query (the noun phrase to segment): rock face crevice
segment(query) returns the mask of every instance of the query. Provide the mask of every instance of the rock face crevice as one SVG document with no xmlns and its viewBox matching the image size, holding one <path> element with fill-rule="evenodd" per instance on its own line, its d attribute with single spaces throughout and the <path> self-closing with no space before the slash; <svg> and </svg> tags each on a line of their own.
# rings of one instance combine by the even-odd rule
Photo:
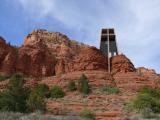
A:
<svg viewBox="0 0 160 120">
<path fill-rule="evenodd" d="M 16 50 L 19 52 L 16 52 L 15 48 L 5 43 L 5 41 L 2 37 L 0 40 L 0 72 L 2 72 L 5 74 L 12 74 L 16 72 L 19 72 L 24 74 L 28 76 L 52 76 L 77 71 L 90 71 L 92 70 L 107 71 L 108 62 L 107 59 L 100 50 L 94 47 L 90 46 L 71 40 L 65 35 L 58 32 L 49 32 L 46 30 L 39 29 L 41 30 L 35 30 L 29 34 L 27 36 L 24 41 L 23 45 Z M 112 71 L 119 72 L 131 72 L 135 71 L 134 65 L 131 62 L 128 58 L 123 55 L 120 55 L 116 56 L 111 59 L 112 67 Z"/>
</svg>

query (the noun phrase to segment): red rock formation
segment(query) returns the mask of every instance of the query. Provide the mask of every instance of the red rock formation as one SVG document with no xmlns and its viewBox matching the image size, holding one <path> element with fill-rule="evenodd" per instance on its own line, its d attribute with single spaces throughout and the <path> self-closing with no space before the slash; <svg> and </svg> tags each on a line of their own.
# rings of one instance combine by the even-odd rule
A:
<svg viewBox="0 0 160 120">
<path fill-rule="evenodd" d="M 0 73 L 6 75 L 10 75 L 14 73 L 16 69 L 15 70 L 16 65 L 15 67 L 16 61 L 16 56 L 17 58 L 16 54 L 17 56 L 16 52 L 16 48 L 13 47 L 8 44 L 7 45 L 5 41 L 1 36 L 0 39 Z"/>
<path fill-rule="evenodd" d="M 153 69 L 148 69 L 144 67 L 139 67 L 138 69 L 137 67 L 137 71 L 140 75 L 149 76 L 155 76 L 153 75 L 157 76 L 157 74 L 155 70 Z"/>
<path fill-rule="evenodd" d="M 111 58 L 111 60 L 112 72 L 114 73 L 123 72 L 121 73 L 125 72 L 123 73 L 130 72 L 135 72 L 136 70 L 132 62 L 124 55 L 118 55 Z"/>
<path fill-rule="evenodd" d="M 19 53 L 17 65 L 17 71 L 20 72 L 21 72 L 27 75 L 37 76 L 41 77 L 39 76 L 49 76 L 54 75 L 55 71 L 54 70 L 55 62 L 55 58 L 51 54 L 46 47 L 40 44 L 36 44 L 32 46 L 28 45 L 22 46 L 19 51 Z"/>
<path fill-rule="evenodd" d="M 72 41 L 66 36 L 60 33 L 54 32 L 49 32 L 45 30 L 35 30 L 27 36 L 22 47 L 20 48 L 19 53 L 17 68 L 17 71 L 21 72 L 27 75 L 38 76 L 51 76 L 64 73 L 66 70 L 68 66 L 68 62 L 72 60 L 72 58 L 78 54 L 84 46 L 85 47 L 87 46 L 85 45 L 79 45 L 79 44 Z"/>
<path fill-rule="evenodd" d="M 82 50 L 82 52 L 72 61 L 71 62 L 68 66 L 69 68 L 68 67 L 68 72 L 78 71 L 91 70 L 100 70 L 107 71 L 107 68 L 108 64 L 107 59 L 102 53 L 101 51 L 94 47 L 89 47 L 87 48 Z"/>
<path fill-rule="evenodd" d="M 107 68 L 108 64 L 107 59 L 102 53 L 99 49 L 82 44 L 79 43 L 75 41 L 70 40 L 68 37 L 60 33 L 56 32 L 49 32 L 46 30 L 35 30 L 29 34 L 25 39 L 24 44 L 19 48 L 17 56 L 13 52 L 13 47 L 9 46 L 5 42 L 1 37 L 0 42 L 0 71 L 5 73 L 7 74 L 11 74 L 15 72 L 19 72 L 30 76 L 48 76 L 59 75 L 65 73 L 76 71 L 94 70 L 98 70 L 107 71 Z M 115 72 L 128 72 L 135 71 L 135 69 L 133 65 L 128 58 L 127 58 L 123 55 L 119 55 L 114 57 L 113 57 L 111 61 L 112 65 L 112 71 Z"/>
<path fill-rule="evenodd" d="M 58 101 L 51 99 L 46 100 L 47 102 L 47 108 L 54 111 L 52 113 L 57 115 L 61 113 L 62 107 L 66 107 L 70 111 L 79 112 L 86 108 L 96 111 L 96 120 L 120 120 L 124 116 L 123 105 L 127 100 L 133 99 L 136 94 L 138 90 L 144 86 L 156 87 L 160 87 L 160 76 L 156 74 L 153 70 L 149 70 L 144 68 L 138 68 L 137 71 L 132 63 L 126 56 L 122 55 L 118 55 L 111 58 L 112 74 L 107 73 L 107 60 L 105 56 L 97 48 L 89 46 L 72 41 L 66 36 L 60 33 L 54 32 L 49 32 L 45 30 L 35 30 L 27 36 L 25 40 L 23 45 L 18 49 L 18 52 L 16 52 L 15 48 L 7 44 L 4 39 L 0 37 L 0 74 L 11 74 L 16 72 L 20 72 L 26 75 L 31 76 L 36 76 L 36 79 L 28 79 L 24 85 L 34 87 L 38 84 L 43 83 L 47 84 L 50 88 L 54 85 L 60 85 L 66 93 L 64 99 Z M 77 84 L 79 77 L 84 73 L 86 75 L 93 90 L 92 93 L 84 98 L 78 91 L 72 93 L 68 91 L 68 84 L 70 80 L 75 80 Z M 117 95 L 109 95 L 100 91 L 99 88 L 106 85 L 119 87 L 120 93 Z M 7 88 L 8 80 L 0 82 L 0 90 Z M 51 76 L 42 78 L 40 76 Z"/>
<path fill-rule="evenodd" d="M 54 32 L 49 32 L 45 30 L 35 30 L 27 36 L 22 47 L 19 49 L 19 53 L 17 65 L 17 71 L 23 73 L 27 75 L 38 76 L 46 76 L 59 75 L 68 72 L 76 71 L 91 70 L 105 70 L 106 72 L 107 64 L 107 60 L 102 53 L 98 49 L 82 44 L 79 43 L 75 41 L 71 41 L 68 37 L 60 33 Z"/>
</svg>

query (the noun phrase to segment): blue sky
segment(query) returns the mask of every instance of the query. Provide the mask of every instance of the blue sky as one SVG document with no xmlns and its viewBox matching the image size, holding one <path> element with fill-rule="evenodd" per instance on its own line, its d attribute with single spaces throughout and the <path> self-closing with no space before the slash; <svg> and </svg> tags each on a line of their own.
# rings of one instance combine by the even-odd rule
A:
<svg viewBox="0 0 160 120">
<path fill-rule="evenodd" d="M 136 67 L 143 66 L 156 69 L 160 74 L 160 54 L 159 50 L 160 46 L 160 1 L 158 0 L 0 0 L 0 35 L 4 37 L 6 40 L 12 44 L 20 46 L 23 42 L 26 35 L 34 29 L 42 28 L 51 31 L 56 31 L 61 32 L 69 36 L 69 38 L 91 45 L 96 46 L 98 49 L 99 47 L 100 32 L 101 28 L 109 28 L 107 27 L 115 28 L 117 36 L 118 46 L 119 51 L 129 57 L 135 65 Z"/>
</svg>

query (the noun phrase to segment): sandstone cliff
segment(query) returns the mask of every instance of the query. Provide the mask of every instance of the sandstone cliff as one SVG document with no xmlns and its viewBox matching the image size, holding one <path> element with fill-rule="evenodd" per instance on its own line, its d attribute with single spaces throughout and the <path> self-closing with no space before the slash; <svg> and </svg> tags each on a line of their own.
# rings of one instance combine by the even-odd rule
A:
<svg viewBox="0 0 160 120">
<path fill-rule="evenodd" d="M 6 43 L 6 42 L 1 36 L 0 38 L 0 74 L 5 75 L 9 75 L 14 73 L 16 68 L 15 69 L 16 65 L 15 67 L 17 57 L 16 48 Z"/>
<path fill-rule="evenodd" d="M 108 63 L 107 59 L 99 49 L 71 40 L 65 35 L 58 32 L 49 32 L 46 30 L 39 29 L 41 30 L 35 30 L 29 34 L 28 35 L 25 39 L 23 44 L 18 50 L 17 48 L 17 53 L 15 54 L 12 46 L 6 44 L 4 39 L 2 38 L 1 37 L 0 44 L 0 69 L 2 73 L 9 74 L 9 75 L 13 73 L 18 72 L 22 73 L 28 76 L 52 76 L 75 71 L 96 70 L 108 71 L 107 70 Z M 130 62 L 130 60 L 123 55 L 119 55 L 112 58 L 111 62 L 112 64 L 112 70 L 116 72 L 128 72 L 135 71 L 134 65 Z"/>
</svg>

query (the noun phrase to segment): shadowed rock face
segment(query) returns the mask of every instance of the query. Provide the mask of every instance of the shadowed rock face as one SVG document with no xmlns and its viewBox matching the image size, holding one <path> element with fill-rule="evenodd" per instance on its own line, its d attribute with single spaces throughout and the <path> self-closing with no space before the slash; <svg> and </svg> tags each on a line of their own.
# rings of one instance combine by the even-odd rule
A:
<svg viewBox="0 0 160 120">
<path fill-rule="evenodd" d="M 38 76 L 43 76 L 41 75 L 45 76 L 54 75 L 54 71 L 55 61 L 54 56 L 52 56 L 50 52 L 49 52 L 45 46 L 34 45 L 32 46 L 24 46 L 20 48 L 19 53 L 17 65 L 17 71 L 20 72 L 21 72 L 27 75 Z"/>
<path fill-rule="evenodd" d="M 15 48 L 6 43 L 4 39 L 1 37 L 0 38 L 0 73 L 5 75 L 9 75 L 14 73 L 15 71 L 16 58 L 17 56 L 16 57 L 16 52 Z"/>
<path fill-rule="evenodd" d="M 70 72 L 77 71 L 94 70 L 107 71 L 107 66 L 108 64 L 107 59 L 102 53 L 99 49 L 86 45 L 77 42 L 69 39 L 67 36 L 57 32 L 49 32 L 46 30 L 35 30 L 29 34 L 25 39 L 24 44 L 18 49 L 16 53 L 13 52 L 14 47 L 11 46 L 6 44 L 4 39 L 2 37 L 0 40 L 0 67 L 1 72 L 2 72 L 6 74 L 11 74 L 15 72 L 19 72 L 29 76 L 50 76 L 57 75 Z M 120 72 L 125 72 L 134 71 L 135 69 L 132 63 L 124 56 L 117 56 L 112 58 L 112 63 L 113 71 Z"/>
</svg>

